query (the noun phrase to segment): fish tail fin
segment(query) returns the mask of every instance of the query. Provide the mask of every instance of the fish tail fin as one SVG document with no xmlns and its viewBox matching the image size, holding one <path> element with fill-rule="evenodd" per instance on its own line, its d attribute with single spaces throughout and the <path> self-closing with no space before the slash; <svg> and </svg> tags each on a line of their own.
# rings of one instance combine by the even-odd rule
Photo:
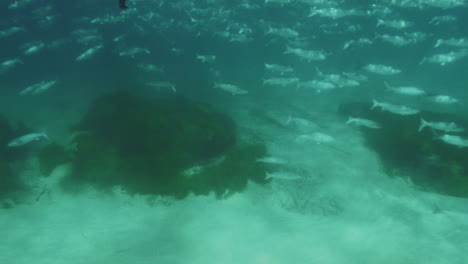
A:
<svg viewBox="0 0 468 264">
<path fill-rule="evenodd" d="M 323 73 L 318 69 L 320 68 L 316 67 L 315 68 L 316 73 L 320 76 L 323 76 Z"/>
<path fill-rule="evenodd" d="M 378 27 L 384 24 L 385 22 L 381 19 L 379 19 L 376 25 L 376 27 Z"/>
<path fill-rule="evenodd" d="M 371 109 L 370 107 L 371 110 L 379 106 L 379 103 L 374 99 L 373 98 Z"/>
<path fill-rule="evenodd" d="M 418 132 L 422 131 L 422 129 L 428 125 L 428 122 L 426 121 L 422 118 L 419 120 L 421 121 L 420 124 L 418 131 Z"/>
<path fill-rule="evenodd" d="M 387 81 L 384 81 L 384 84 L 386 88 L 386 91 L 388 91 L 392 90 L 392 88 L 388 83 Z"/>
<path fill-rule="evenodd" d="M 271 180 L 273 178 L 273 174 L 267 171 L 265 171 L 265 180 Z"/>
</svg>

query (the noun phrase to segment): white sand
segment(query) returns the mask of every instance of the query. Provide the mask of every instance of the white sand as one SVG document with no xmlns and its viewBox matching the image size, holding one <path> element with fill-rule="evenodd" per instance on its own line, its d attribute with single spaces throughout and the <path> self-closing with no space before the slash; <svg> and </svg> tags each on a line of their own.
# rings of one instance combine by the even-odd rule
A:
<svg viewBox="0 0 468 264">
<path fill-rule="evenodd" d="M 66 168 L 57 170 L 47 183 L 49 190 L 39 201 L 0 210 L 0 263 L 35 264 L 67 263 L 71 264 L 108 263 L 228 264 L 253 263 L 324 263 L 390 263 L 465 264 L 468 245 L 468 204 L 466 200 L 422 192 L 401 177 L 391 178 L 381 172 L 376 155 L 363 146 L 362 139 L 356 129 L 337 122 L 330 122 L 322 133 L 327 133 L 335 138 L 335 142 L 319 144 L 312 142 L 299 144 L 294 142 L 295 132 L 288 134 L 271 132 L 267 138 L 271 155 L 281 157 L 289 162 L 284 169 L 303 177 L 299 180 L 275 180 L 267 186 L 249 185 L 247 191 L 224 200 L 217 200 L 211 196 L 190 197 L 182 201 L 141 196 L 130 197 L 117 189 L 113 194 L 105 194 L 90 190 L 76 195 L 65 193 L 54 184 L 54 180 L 67 172 Z"/>
</svg>

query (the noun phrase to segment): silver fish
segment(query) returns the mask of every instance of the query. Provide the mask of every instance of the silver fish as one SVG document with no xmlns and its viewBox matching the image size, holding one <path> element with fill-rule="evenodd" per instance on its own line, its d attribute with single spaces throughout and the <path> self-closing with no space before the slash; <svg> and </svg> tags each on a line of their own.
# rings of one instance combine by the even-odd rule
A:
<svg viewBox="0 0 468 264">
<path fill-rule="evenodd" d="M 364 67 L 364 69 L 369 72 L 380 75 L 386 75 L 384 76 L 395 75 L 401 73 L 401 70 L 397 69 L 387 65 L 377 64 L 369 64 Z"/>
<path fill-rule="evenodd" d="M 233 95 L 241 95 L 248 94 L 248 90 L 244 90 L 235 85 L 231 84 L 222 83 L 220 84 L 215 84 L 214 87 L 225 91 L 230 93 Z"/>
<path fill-rule="evenodd" d="M 379 102 L 375 100 L 373 100 L 373 104 L 371 108 L 372 109 L 379 107 L 384 111 L 387 111 L 395 114 L 402 115 L 413 115 L 419 113 L 420 111 L 406 106 L 400 105 L 394 105 L 389 103 L 383 102 Z"/>
<path fill-rule="evenodd" d="M 360 118 L 349 117 L 346 123 L 347 124 L 353 124 L 358 126 L 362 126 L 375 129 L 379 129 L 382 127 L 376 122 L 368 119 Z"/>
<path fill-rule="evenodd" d="M 214 55 L 196 55 L 196 59 L 200 60 L 203 63 L 212 63 L 216 60 L 216 56 Z"/>
<path fill-rule="evenodd" d="M 43 132 L 39 133 L 33 133 L 24 135 L 19 137 L 12 140 L 8 143 L 8 147 L 19 147 L 28 144 L 32 142 L 37 141 L 44 139 L 46 139 L 48 140 L 49 138 L 47 134 Z"/>
<path fill-rule="evenodd" d="M 459 102 L 459 100 L 453 97 L 446 95 L 435 95 L 430 98 L 436 103 L 441 104 L 454 104 Z"/>
<path fill-rule="evenodd" d="M 429 127 L 435 130 L 443 131 L 447 133 L 453 132 L 452 133 L 462 132 L 465 130 L 464 129 L 453 122 L 447 123 L 449 122 L 429 122 L 421 118 L 421 122 L 418 131 L 419 132 L 426 127 Z"/>
<path fill-rule="evenodd" d="M 427 94 L 427 92 L 419 88 L 411 86 L 403 86 L 397 87 L 391 86 L 385 81 L 384 83 L 388 91 L 398 94 L 410 96 L 414 96 L 425 95 Z"/>
<path fill-rule="evenodd" d="M 460 148 L 467 147 L 468 147 L 468 139 L 460 137 L 461 136 L 455 135 L 445 134 L 437 138 L 444 142 L 448 144 L 456 146 Z"/>
<path fill-rule="evenodd" d="M 81 61 L 86 60 L 90 58 L 96 54 L 103 46 L 104 45 L 100 44 L 91 48 L 90 48 L 84 52 L 76 58 L 77 61 Z"/>
</svg>

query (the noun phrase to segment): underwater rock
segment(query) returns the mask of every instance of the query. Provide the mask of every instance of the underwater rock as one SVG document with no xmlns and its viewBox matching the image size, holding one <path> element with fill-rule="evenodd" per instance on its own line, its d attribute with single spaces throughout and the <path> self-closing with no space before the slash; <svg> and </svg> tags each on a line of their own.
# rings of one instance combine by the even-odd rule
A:
<svg viewBox="0 0 468 264">
<path fill-rule="evenodd" d="M 44 176 L 48 176 L 57 166 L 65 163 L 70 161 L 71 157 L 69 152 L 62 146 L 56 143 L 50 143 L 42 148 L 38 153 L 39 167 L 40 171 Z"/>
<path fill-rule="evenodd" d="M 13 193 L 21 189 L 22 185 L 20 181 L 18 179 L 13 173 L 11 169 L 8 164 L 4 161 L 0 161 L 0 198 L 10 193 Z"/>
<path fill-rule="evenodd" d="M 371 109 L 371 103 L 346 103 L 339 106 L 339 112 L 345 119 L 350 116 L 364 118 L 375 121 L 381 125 L 381 129 L 373 129 L 365 127 L 359 127 L 363 134 L 368 146 L 377 152 L 387 173 L 391 175 L 396 171 L 402 172 L 416 184 L 427 190 L 458 197 L 468 197 L 468 148 L 462 148 L 448 144 L 439 139 L 444 132 L 434 132 L 429 128 L 418 131 L 422 119 L 440 121 L 453 122 L 462 127 L 468 128 L 468 120 L 461 117 L 444 113 L 437 113 L 426 111 L 422 111 L 418 114 L 410 116 L 402 116 L 383 111 Z M 457 133 L 463 137 L 468 137 L 467 132 Z"/>
<path fill-rule="evenodd" d="M 234 122 L 227 116 L 213 110 L 209 105 L 190 101 L 181 97 L 165 97 L 145 98 L 127 93 L 115 93 L 98 98 L 81 121 L 74 129 L 82 131 L 72 140 L 76 147 L 74 153 L 72 178 L 87 183 L 103 188 L 121 185 L 131 193 L 170 195 L 181 198 L 193 191 L 197 193 L 220 192 L 227 190 L 239 191 L 244 184 L 233 180 L 231 174 L 239 172 L 244 181 L 253 177 L 261 178 L 261 175 L 243 174 L 257 157 L 254 152 L 244 155 L 234 162 L 231 154 L 227 154 L 225 166 L 230 166 L 229 170 L 219 169 L 215 184 L 214 177 L 205 177 L 207 182 L 195 181 L 184 176 L 181 171 L 220 157 L 236 145 L 236 131 Z M 261 151 L 257 151 L 261 155 L 265 154 Z"/>
<path fill-rule="evenodd" d="M 15 135 L 15 133 L 13 129 L 6 118 L 2 116 L 0 116 L 0 160 L 4 160 L 5 161 L 8 157 L 8 143 Z"/>
<path fill-rule="evenodd" d="M 23 188 L 23 184 L 17 175 L 14 175 L 9 163 L 16 161 L 15 160 L 20 157 L 20 153 L 16 150 L 12 149 L 8 147 L 8 142 L 13 138 L 22 133 L 25 129 L 21 125 L 19 128 L 15 129 L 11 127 L 8 121 L 4 116 L 0 116 L 0 198 L 12 193 L 16 192 Z"/>
</svg>

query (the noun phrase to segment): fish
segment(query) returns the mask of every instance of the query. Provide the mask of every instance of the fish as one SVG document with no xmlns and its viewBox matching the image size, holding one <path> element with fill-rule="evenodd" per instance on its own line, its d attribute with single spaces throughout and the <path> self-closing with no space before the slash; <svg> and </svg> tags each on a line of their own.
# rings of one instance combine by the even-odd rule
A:
<svg viewBox="0 0 468 264">
<path fill-rule="evenodd" d="M 323 51 L 319 50 L 306 50 L 299 48 L 293 48 L 289 46 L 287 46 L 285 52 L 284 50 L 284 54 L 292 54 L 298 57 L 303 60 L 308 61 L 306 62 L 317 61 L 321 61 L 326 59 L 328 54 Z"/>
<path fill-rule="evenodd" d="M 410 27 L 414 25 L 414 23 L 408 21 L 402 20 L 385 20 L 379 19 L 376 26 L 378 27 L 383 26 L 388 28 L 397 29 L 404 29 Z"/>
<path fill-rule="evenodd" d="M 298 143 L 303 143 L 312 142 L 318 144 L 326 143 L 331 143 L 335 141 L 335 138 L 329 135 L 319 132 L 315 132 L 311 134 L 303 134 L 296 137 L 295 142 Z"/>
<path fill-rule="evenodd" d="M 372 109 L 379 107 L 384 111 L 387 111 L 395 114 L 402 115 L 414 115 L 419 113 L 420 111 L 416 109 L 413 109 L 409 107 L 401 105 L 394 105 L 389 103 L 383 102 L 379 102 L 375 100 L 373 100 L 373 104 L 371 108 Z"/>
<path fill-rule="evenodd" d="M 351 46 L 361 46 L 373 44 L 373 40 L 372 40 L 368 38 L 360 38 L 356 40 L 350 40 L 344 43 L 343 48 L 343 50 L 347 49 Z"/>
<path fill-rule="evenodd" d="M 49 140 L 49 138 L 47 134 L 43 132 L 39 132 L 41 133 L 32 133 L 21 136 L 12 140 L 8 143 L 8 147 L 20 147 L 35 141 L 37 141 L 45 139 Z"/>
<path fill-rule="evenodd" d="M 300 89 L 303 89 L 314 90 L 318 93 L 319 93 L 326 90 L 331 90 L 336 89 L 336 85 L 333 83 L 327 81 L 315 80 L 309 80 L 311 81 L 307 81 L 299 83 L 297 87 Z"/>
<path fill-rule="evenodd" d="M 148 82 L 145 84 L 152 87 L 161 88 L 167 88 L 171 90 L 175 93 L 177 92 L 176 89 L 176 85 L 170 82 L 164 81 L 151 81 L 153 82 Z"/>
<path fill-rule="evenodd" d="M 199 165 L 195 165 L 195 166 L 189 168 L 182 171 L 182 175 L 187 178 L 190 178 L 201 173 L 205 168 Z"/>
<path fill-rule="evenodd" d="M 443 131 L 447 133 L 451 133 L 463 132 L 465 129 L 459 126 L 453 122 L 429 122 L 421 118 L 421 122 L 419 127 L 418 132 L 422 131 L 425 127 L 429 127 L 435 130 L 438 130 Z"/>
<path fill-rule="evenodd" d="M 444 15 L 442 16 L 436 16 L 432 18 L 429 22 L 429 24 L 438 25 L 443 24 L 456 22 L 457 21 L 457 17 L 449 15 Z"/>
<path fill-rule="evenodd" d="M 34 1 L 32 0 L 17 0 L 19 1 L 15 1 L 11 3 L 8 7 L 10 9 L 14 9 L 23 8 L 32 3 Z"/>
<path fill-rule="evenodd" d="M 216 56 L 214 55 L 196 55 L 196 59 L 200 60 L 203 63 L 212 63 L 216 60 Z"/>
<path fill-rule="evenodd" d="M 449 39 L 438 39 L 435 44 L 434 47 L 444 46 L 442 45 L 448 46 L 462 48 L 468 48 L 468 39 L 464 38 L 460 38 L 456 39 L 457 38 L 453 38 Z"/>
<path fill-rule="evenodd" d="M 391 44 L 397 47 L 400 47 L 415 43 L 415 40 L 410 38 L 406 38 L 402 36 L 397 35 L 381 34 L 383 35 L 378 35 L 375 37 L 383 41 Z"/>
<path fill-rule="evenodd" d="M 151 54 L 151 53 L 148 49 L 136 47 L 132 47 L 134 48 L 129 48 L 120 52 L 119 55 L 122 56 L 128 56 L 134 59 L 135 55 L 144 53 Z"/>
<path fill-rule="evenodd" d="M 222 83 L 220 84 L 215 84 L 214 87 L 225 91 L 228 92 L 229 92 L 233 95 L 243 95 L 248 93 L 248 91 L 242 89 L 235 85 L 231 84 Z"/>
<path fill-rule="evenodd" d="M 266 157 L 258 158 L 256 160 L 257 163 L 262 163 L 275 164 L 282 165 L 287 164 L 287 161 L 281 158 L 276 157 L 272 156 L 264 156 Z"/>
<path fill-rule="evenodd" d="M 436 103 L 441 104 L 454 104 L 459 102 L 459 100 L 455 98 L 448 95 L 431 95 L 431 99 Z"/>
<path fill-rule="evenodd" d="M 462 49 L 464 50 L 456 51 L 457 52 L 452 51 L 447 53 L 442 53 L 433 55 L 429 57 L 426 57 L 421 60 L 420 64 L 427 63 L 431 63 L 438 64 L 441 66 L 445 66 L 449 64 L 453 63 L 459 60 L 464 57 L 468 56 L 468 49 Z"/>
<path fill-rule="evenodd" d="M 284 123 L 288 126 L 294 126 L 300 128 L 317 128 L 318 126 L 317 124 L 309 120 L 304 118 L 288 116 L 287 121 Z"/>
<path fill-rule="evenodd" d="M 122 34 L 118 36 L 113 39 L 113 42 L 119 42 L 125 37 L 127 36 L 124 34 Z"/>
<path fill-rule="evenodd" d="M 417 87 L 407 86 L 396 87 L 390 86 L 385 80 L 384 83 L 387 89 L 385 90 L 398 94 L 403 95 L 414 96 L 425 95 L 428 93 L 427 92 Z"/>
<path fill-rule="evenodd" d="M 263 81 L 263 85 L 278 86 L 286 87 L 287 86 L 292 85 L 300 81 L 299 80 L 299 79 L 295 77 L 286 78 L 284 77 L 273 77 L 275 78 L 264 79 Z"/>
<path fill-rule="evenodd" d="M 164 68 L 162 66 L 158 66 L 153 64 L 146 64 L 142 63 L 137 65 L 138 68 L 147 72 L 158 72 L 162 73 L 164 72 Z"/>
<path fill-rule="evenodd" d="M 325 8 L 312 8 L 308 16 L 310 17 L 315 16 L 325 17 L 333 19 L 337 19 L 345 17 L 354 16 L 362 16 L 366 15 L 364 12 L 356 9 L 340 9 L 333 7 L 329 7 Z"/>
<path fill-rule="evenodd" d="M 316 67 L 315 69 L 318 75 L 319 76 L 324 79 L 325 84 L 326 83 L 333 84 L 339 87 L 354 87 L 359 85 L 359 81 L 355 79 L 345 75 L 345 73 L 341 74 L 326 74 L 322 72 Z M 336 87 L 328 87 L 333 89 Z"/>
<path fill-rule="evenodd" d="M 270 3 L 274 3 L 282 5 L 284 4 L 288 4 L 293 0 L 265 0 L 264 3 L 266 4 Z"/>
<path fill-rule="evenodd" d="M 25 29 L 21 27 L 14 26 L 14 27 L 9 28 L 4 30 L 0 30 L 0 38 L 2 38 L 7 37 L 19 32 L 25 31 Z"/>
<path fill-rule="evenodd" d="M 301 176 L 294 173 L 283 171 L 279 171 L 281 172 L 276 172 L 272 173 L 266 172 L 266 178 L 264 179 L 270 179 L 287 180 L 298 180 L 302 178 Z"/>
<path fill-rule="evenodd" d="M 460 148 L 467 147 L 468 147 L 468 139 L 462 137 L 457 135 L 456 135 L 445 134 L 439 137 L 438 138 L 438 139 L 448 144 L 456 146 Z"/>
<path fill-rule="evenodd" d="M 22 90 L 19 94 L 22 95 L 26 95 L 30 94 L 33 95 L 37 95 L 43 93 L 48 90 L 57 83 L 57 80 L 54 80 L 50 81 L 43 81 L 29 86 Z"/>
<path fill-rule="evenodd" d="M 45 44 L 41 41 L 37 41 L 39 42 L 30 43 L 26 43 L 28 44 L 23 45 L 24 51 L 24 55 L 29 55 L 34 54 L 38 52 L 44 48 L 45 46 Z"/>
<path fill-rule="evenodd" d="M 284 38 L 297 38 L 299 35 L 300 34 L 296 31 L 292 29 L 288 28 L 271 28 L 271 26 L 265 34 L 266 35 L 273 35 Z"/>
<path fill-rule="evenodd" d="M 77 61 L 81 61 L 86 60 L 90 58 L 96 54 L 103 46 L 104 45 L 100 44 L 91 48 L 90 48 L 84 52 L 76 58 Z"/>
<path fill-rule="evenodd" d="M 364 67 L 364 70 L 368 71 L 368 72 L 380 75 L 386 75 L 384 76 L 395 75 L 401 73 L 401 70 L 397 69 L 387 65 L 377 64 L 369 64 Z"/>
<path fill-rule="evenodd" d="M 362 126 L 374 129 L 380 129 L 381 127 L 377 122 L 367 119 L 361 118 L 349 117 L 346 123 L 347 124 L 353 124 L 358 126 Z"/>
<path fill-rule="evenodd" d="M 5 61 L 0 64 L 0 74 L 8 71 L 17 65 L 22 64 L 24 64 L 23 61 L 17 58 L 16 59 L 12 59 Z"/>
<path fill-rule="evenodd" d="M 87 35 L 77 38 L 76 42 L 81 44 L 88 45 L 95 43 L 99 43 L 103 41 L 103 39 L 101 35 L 95 34 L 91 34 L 93 35 Z"/>
<path fill-rule="evenodd" d="M 288 66 L 281 65 L 277 64 L 269 64 L 265 63 L 264 65 L 266 70 L 273 73 L 278 73 L 281 75 L 282 75 L 286 73 L 291 73 L 295 70 L 292 67 Z"/>
<path fill-rule="evenodd" d="M 32 92 L 33 95 L 36 95 L 41 94 L 48 90 L 58 82 L 55 80 L 51 80 L 53 81 L 43 82 L 33 91 Z"/>
<path fill-rule="evenodd" d="M 359 83 L 360 82 L 366 82 L 368 81 L 368 77 L 364 75 L 352 72 L 343 72 L 342 75 L 350 80 L 351 80 L 355 81 Z"/>
</svg>

